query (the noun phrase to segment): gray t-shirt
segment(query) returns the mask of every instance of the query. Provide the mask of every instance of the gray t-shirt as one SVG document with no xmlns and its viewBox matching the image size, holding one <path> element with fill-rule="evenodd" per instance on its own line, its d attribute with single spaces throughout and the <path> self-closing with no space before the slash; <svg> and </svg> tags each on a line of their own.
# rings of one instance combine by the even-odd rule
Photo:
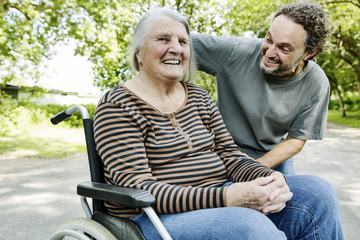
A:
<svg viewBox="0 0 360 240">
<path fill-rule="evenodd" d="M 192 38 L 196 59 L 199 65 L 199 69 L 217 77 L 218 98 L 217 103 L 222 116 L 228 129 L 234 138 L 235 142 L 241 147 L 249 147 L 261 151 L 268 151 L 288 136 L 298 139 L 309 140 L 321 139 L 325 137 L 328 105 L 330 91 L 328 79 L 322 69 L 313 61 L 308 61 L 306 66 L 301 73 L 294 77 L 288 78 L 277 78 L 263 73 L 260 68 L 260 50 L 263 39 L 236 37 L 218 37 L 200 34 L 193 34 Z"/>
</svg>

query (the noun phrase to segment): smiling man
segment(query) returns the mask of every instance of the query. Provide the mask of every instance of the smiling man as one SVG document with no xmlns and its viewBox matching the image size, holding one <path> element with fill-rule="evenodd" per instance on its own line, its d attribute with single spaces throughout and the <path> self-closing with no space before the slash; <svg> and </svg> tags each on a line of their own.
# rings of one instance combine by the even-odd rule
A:
<svg viewBox="0 0 360 240">
<path fill-rule="evenodd" d="M 313 4 L 305 2 L 301 2 L 286 5 L 277 12 L 266 35 L 265 39 L 259 39 L 239 37 L 231 37 L 194 34 L 192 39 L 196 57 L 200 69 L 217 77 L 218 99 L 217 103 L 226 125 L 241 150 L 265 165 L 289 175 L 295 175 L 292 157 L 301 151 L 307 140 L 318 140 L 325 137 L 328 103 L 330 91 L 328 79 L 323 71 L 313 60 L 316 55 L 321 52 L 329 31 L 324 13 L 321 8 Z"/>
</svg>

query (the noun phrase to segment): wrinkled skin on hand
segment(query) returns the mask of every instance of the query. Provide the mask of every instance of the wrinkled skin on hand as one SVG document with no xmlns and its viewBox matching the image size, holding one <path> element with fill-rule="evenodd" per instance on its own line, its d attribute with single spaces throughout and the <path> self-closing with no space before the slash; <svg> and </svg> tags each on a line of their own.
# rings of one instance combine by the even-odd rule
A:
<svg viewBox="0 0 360 240">
<path fill-rule="evenodd" d="M 275 172 L 270 175 L 272 176 L 258 178 L 252 181 L 247 182 L 235 183 L 228 187 L 226 199 L 226 207 L 244 207 L 256 210 L 261 212 L 265 214 L 273 213 L 281 211 L 285 206 L 287 201 L 288 201 L 292 198 L 293 194 L 291 193 L 283 175 L 279 172 Z"/>
</svg>

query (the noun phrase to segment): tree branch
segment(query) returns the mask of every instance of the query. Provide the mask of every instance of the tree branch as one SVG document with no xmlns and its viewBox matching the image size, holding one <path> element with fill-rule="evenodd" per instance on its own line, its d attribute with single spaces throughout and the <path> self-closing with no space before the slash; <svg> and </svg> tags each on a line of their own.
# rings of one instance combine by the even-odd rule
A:
<svg viewBox="0 0 360 240">
<path fill-rule="evenodd" d="M 9 10 L 11 8 L 15 9 L 21 13 L 25 16 L 27 20 L 31 21 L 32 20 L 29 15 L 21 10 L 17 5 L 13 4 L 4 4 L 4 8 L 5 10 Z"/>
<path fill-rule="evenodd" d="M 343 1 L 330 1 L 325 3 L 327 4 L 331 4 L 344 3 L 348 3 L 352 4 L 357 7 L 360 8 L 360 0 L 359 3 L 357 3 L 353 1 L 345 0 L 341 0 Z"/>
<path fill-rule="evenodd" d="M 356 40 L 350 37 L 350 40 L 345 38 L 345 36 L 344 36 L 339 33 L 333 33 L 332 36 L 337 40 L 342 42 L 344 47 L 346 46 L 345 50 L 350 53 L 350 54 L 356 58 L 360 58 L 360 51 L 357 46 L 356 41 Z"/>
</svg>

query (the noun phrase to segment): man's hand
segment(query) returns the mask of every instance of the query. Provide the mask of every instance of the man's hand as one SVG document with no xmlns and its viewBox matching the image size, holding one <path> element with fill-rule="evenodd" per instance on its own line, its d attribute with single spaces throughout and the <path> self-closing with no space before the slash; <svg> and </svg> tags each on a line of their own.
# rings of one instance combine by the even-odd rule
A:
<svg viewBox="0 0 360 240">
<path fill-rule="evenodd" d="M 279 172 L 275 172 L 268 177 L 261 177 L 252 181 L 248 182 L 235 183 L 228 187 L 226 201 L 226 207 L 245 207 L 253 209 L 264 213 L 265 214 L 277 212 L 281 211 L 285 207 L 285 203 L 291 199 L 292 195 L 287 185 L 284 176 Z"/>
</svg>

